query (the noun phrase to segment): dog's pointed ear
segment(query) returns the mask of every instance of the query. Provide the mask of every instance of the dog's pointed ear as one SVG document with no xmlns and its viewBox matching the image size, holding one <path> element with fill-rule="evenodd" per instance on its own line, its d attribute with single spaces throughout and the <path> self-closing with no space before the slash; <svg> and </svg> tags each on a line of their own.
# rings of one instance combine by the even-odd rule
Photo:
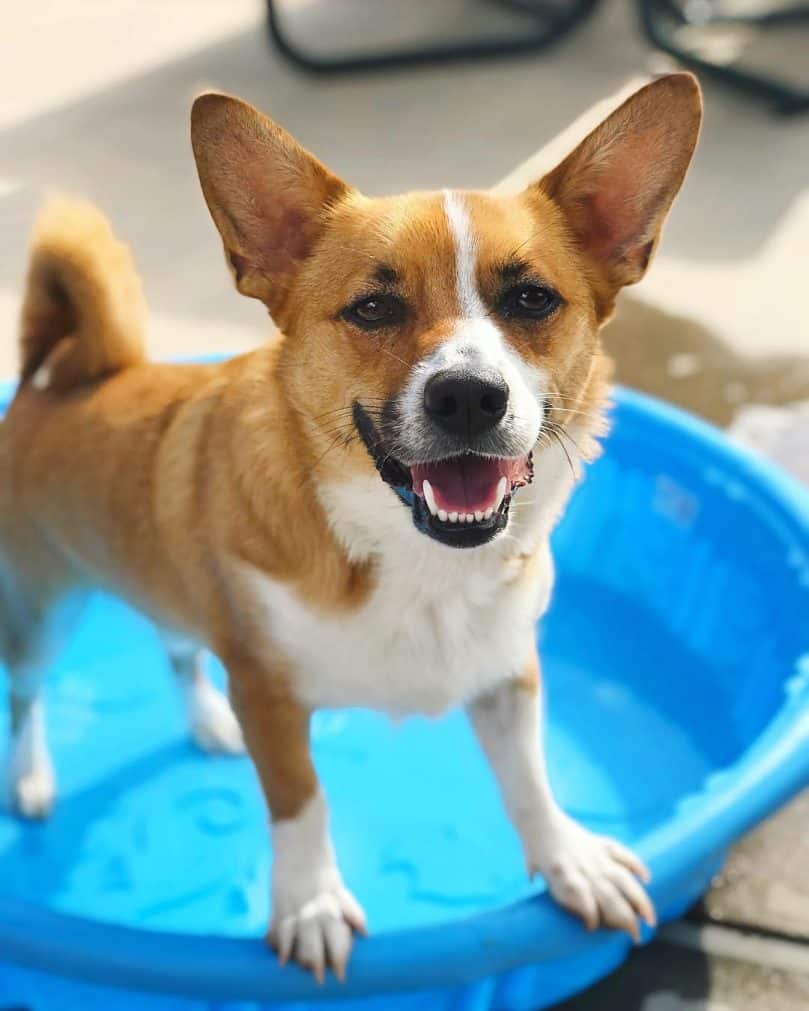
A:
<svg viewBox="0 0 809 1011">
<path fill-rule="evenodd" d="M 641 280 L 657 244 L 665 217 L 683 181 L 697 141 L 701 119 L 701 93 L 695 77 L 684 72 L 659 78 L 635 93 L 595 129 L 561 163 L 536 184 L 562 210 L 576 242 L 607 287 L 606 300 L 610 304 L 618 288 Z"/>
<path fill-rule="evenodd" d="M 224 243 L 226 257 L 240 293 L 262 300 L 274 315 L 280 311 L 300 265 L 311 252 L 323 230 L 329 208 L 349 192 L 349 188 L 281 128 L 244 101 L 227 95 L 210 93 L 195 99 L 191 115 L 191 138 L 201 186 L 211 214 Z"/>
</svg>

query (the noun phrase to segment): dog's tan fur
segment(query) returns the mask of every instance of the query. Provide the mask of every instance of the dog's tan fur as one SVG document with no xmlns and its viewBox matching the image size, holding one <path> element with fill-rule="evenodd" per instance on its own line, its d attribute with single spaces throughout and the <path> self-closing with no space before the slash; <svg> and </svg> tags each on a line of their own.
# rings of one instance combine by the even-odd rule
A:
<svg viewBox="0 0 809 1011">
<path fill-rule="evenodd" d="M 36 227 L 23 316 L 21 384 L 0 431 L 0 642 L 12 674 L 38 664 L 48 612 L 68 591 L 102 585 L 124 596 L 164 625 L 216 651 L 229 670 L 231 697 L 276 822 L 296 817 L 318 791 L 308 747 L 308 709 L 297 696 L 295 662 L 274 641 L 263 610 L 241 576 L 246 567 L 289 589 L 301 606 L 321 615 L 356 614 L 378 588 L 379 570 L 374 555 L 346 549 L 317 490 L 373 473 L 373 465 L 351 426 L 350 404 L 361 399 L 372 412 L 401 389 L 413 367 L 446 339 L 458 312 L 453 241 L 439 195 L 424 193 L 370 200 L 337 179 L 276 126 L 238 100 L 210 94 L 195 103 L 192 134 L 202 185 L 239 291 L 264 301 L 284 335 L 256 352 L 214 365 L 156 365 L 144 360 L 140 286 L 129 256 L 94 209 L 65 203 L 46 208 Z M 594 455 L 609 369 L 598 338 L 619 287 L 642 277 L 693 150 L 699 121 L 699 95 L 692 78 L 676 74 L 641 91 L 551 173 L 518 195 L 464 194 L 477 239 L 477 284 L 483 300 L 493 299 L 497 266 L 517 257 L 564 294 L 565 307 L 540 328 L 504 320 L 504 338 L 523 361 L 548 376 L 552 422 L 575 432 L 585 459 Z M 415 311 L 395 335 L 358 333 L 339 313 L 381 263 Z M 531 583 L 541 556 L 539 543 L 502 549 L 502 580 Z M 538 668 L 532 658 L 520 683 L 535 694 Z M 25 706 L 15 703 L 15 726 Z M 608 175 L 620 181 L 605 192 Z"/>
<path fill-rule="evenodd" d="M 47 356 L 50 390 L 62 390 L 143 361 L 145 306 L 140 282 L 128 249 L 114 237 L 106 219 L 90 204 L 53 200 L 42 212 L 32 235 L 32 250 L 21 317 L 21 382 L 31 378 Z M 54 335 L 64 335 L 56 348 L 53 343 Z"/>
</svg>

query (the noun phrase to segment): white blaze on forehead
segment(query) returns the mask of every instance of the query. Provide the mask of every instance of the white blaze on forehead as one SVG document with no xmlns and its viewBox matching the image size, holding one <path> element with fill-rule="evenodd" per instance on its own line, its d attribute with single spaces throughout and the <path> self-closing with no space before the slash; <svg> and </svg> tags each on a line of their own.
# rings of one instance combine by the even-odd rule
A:
<svg viewBox="0 0 809 1011">
<path fill-rule="evenodd" d="M 488 310 L 478 289 L 476 276 L 478 245 L 467 204 L 462 194 L 448 190 L 443 193 L 444 209 L 454 244 L 458 313 L 449 335 L 429 354 L 416 365 L 401 394 L 401 413 L 411 437 L 411 448 L 419 452 L 419 438 L 429 441 L 433 435 L 427 430 L 424 412 L 424 392 L 427 382 L 438 372 L 459 365 L 468 369 L 485 368 L 499 372 L 509 389 L 509 407 L 502 428 L 510 434 L 514 447 L 513 455 L 517 456 L 532 449 L 540 431 L 547 380 L 543 370 L 527 362 L 508 343 L 496 322 L 496 316 Z"/>
<path fill-rule="evenodd" d="M 461 195 L 448 189 L 444 193 L 444 206 L 451 232 L 454 240 L 456 261 L 456 283 L 461 317 L 473 318 L 485 315 L 485 309 L 477 289 L 476 274 L 477 245 L 473 231 L 470 216 Z"/>
</svg>

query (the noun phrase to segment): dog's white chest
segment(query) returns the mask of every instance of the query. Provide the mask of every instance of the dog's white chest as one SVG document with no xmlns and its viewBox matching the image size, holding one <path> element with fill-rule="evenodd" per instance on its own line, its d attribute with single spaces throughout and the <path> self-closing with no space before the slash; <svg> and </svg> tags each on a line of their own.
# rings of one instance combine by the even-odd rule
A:
<svg viewBox="0 0 809 1011">
<path fill-rule="evenodd" d="M 382 560 L 378 582 L 370 598 L 353 613 L 325 616 L 300 601 L 288 587 L 253 572 L 249 576 L 253 594 L 258 594 L 272 640 L 291 659 L 295 670 L 294 690 L 300 700 L 313 707 L 367 706 L 396 714 L 419 713 L 438 714 L 485 691 L 503 679 L 519 673 L 529 654 L 534 621 L 547 600 L 551 575 L 549 559 L 532 567 L 532 576 L 515 578 L 499 559 L 473 559 L 465 552 L 436 551 L 432 545 L 414 557 L 389 557 Z"/>
</svg>

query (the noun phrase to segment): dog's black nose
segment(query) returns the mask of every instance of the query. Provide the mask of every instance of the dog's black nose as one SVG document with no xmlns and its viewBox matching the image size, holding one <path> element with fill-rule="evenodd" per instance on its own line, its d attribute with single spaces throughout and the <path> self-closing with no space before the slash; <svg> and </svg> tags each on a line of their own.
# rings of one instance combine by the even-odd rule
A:
<svg viewBox="0 0 809 1011">
<path fill-rule="evenodd" d="M 424 389 L 424 404 L 427 414 L 442 428 L 451 434 L 469 437 L 478 435 L 496 426 L 505 414 L 508 402 L 509 389 L 502 377 L 495 371 L 472 372 L 461 368 L 453 368 L 438 372 L 429 379 Z"/>
</svg>

